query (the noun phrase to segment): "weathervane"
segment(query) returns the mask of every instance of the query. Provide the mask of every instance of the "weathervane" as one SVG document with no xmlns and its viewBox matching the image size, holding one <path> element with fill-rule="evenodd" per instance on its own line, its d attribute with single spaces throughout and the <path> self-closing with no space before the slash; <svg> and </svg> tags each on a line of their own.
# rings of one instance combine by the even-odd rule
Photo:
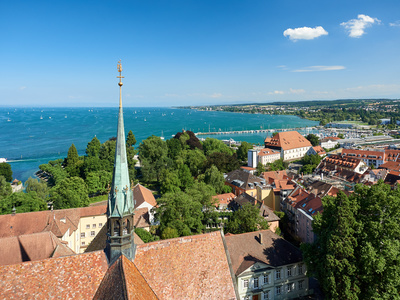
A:
<svg viewBox="0 0 400 300">
<path fill-rule="evenodd" d="M 119 107 L 122 108 L 122 93 L 121 89 L 123 84 L 122 82 L 122 78 L 125 78 L 121 75 L 122 69 L 121 60 L 119 60 L 117 65 L 117 69 L 120 74 L 120 75 L 116 77 L 120 79 L 120 80 L 118 84 L 120 87 L 120 100 Z"/>
</svg>

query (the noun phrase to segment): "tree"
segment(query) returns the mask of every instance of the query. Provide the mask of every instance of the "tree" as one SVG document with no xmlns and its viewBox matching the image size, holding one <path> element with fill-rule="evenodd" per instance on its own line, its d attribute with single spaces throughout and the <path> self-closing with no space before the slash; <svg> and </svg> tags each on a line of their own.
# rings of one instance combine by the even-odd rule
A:
<svg viewBox="0 0 400 300">
<path fill-rule="evenodd" d="M 206 168 L 210 168 L 213 164 L 217 167 L 220 172 L 226 173 L 239 168 L 240 165 L 237 159 L 236 152 L 232 155 L 226 154 L 228 153 L 218 152 L 214 152 L 207 156 Z"/>
<path fill-rule="evenodd" d="M 344 139 L 344 137 L 343 133 L 339 133 L 337 137 L 341 139 Z"/>
<path fill-rule="evenodd" d="M 32 192 L 28 193 L 18 192 L 20 193 L 13 193 L 4 199 L 0 200 L 0 208 L 1 214 L 10 214 L 15 206 L 15 208 L 17 213 L 29 212 L 47 210 L 47 205 L 46 201 L 41 198 L 37 196 L 36 192 Z"/>
<path fill-rule="evenodd" d="M 262 229 L 268 229 L 269 225 L 267 221 L 260 215 L 260 211 L 258 207 L 251 204 L 252 203 L 248 203 L 238 210 L 234 212 L 231 218 L 228 222 L 225 231 L 231 233 L 236 234 L 256 231 Z"/>
<path fill-rule="evenodd" d="M 230 187 L 226 185 L 225 184 L 225 180 L 222 172 L 219 171 L 218 168 L 213 165 L 211 167 L 206 170 L 203 176 L 199 177 L 199 181 L 203 181 L 207 184 L 212 186 L 215 190 L 217 194 L 221 194 L 223 193 L 230 192 Z"/>
<path fill-rule="evenodd" d="M 240 146 L 238 147 L 237 152 L 236 150 L 238 160 L 242 161 L 247 162 L 247 160 L 248 150 L 253 149 L 253 145 L 247 142 L 243 141 L 242 141 Z"/>
<path fill-rule="evenodd" d="M 12 180 L 12 172 L 11 165 L 7 163 L 0 163 L 0 176 L 2 176 L 4 177 L 6 181 L 11 182 Z"/>
<path fill-rule="evenodd" d="M 3 175 L 0 175 L 0 200 L 7 197 L 8 196 L 12 193 L 12 189 L 10 183 L 8 183 Z"/>
<path fill-rule="evenodd" d="M 179 132 L 175 135 L 174 139 L 177 139 L 184 143 L 192 150 L 196 149 L 197 148 L 201 150 L 203 149 L 203 147 L 200 141 L 192 131 L 187 131 L 183 132 Z M 184 138 L 180 138 L 183 136 L 184 136 Z M 182 148 L 185 149 L 185 147 Z"/>
<path fill-rule="evenodd" d="M 115 158 L 116 140 L 112 138 L 102 144 L 100 149 L 99 156 L 99 157 L 102 162 L 104 171 L 105 170 L 111 172 L 113 171 L 114 162 Z"/>
<path fill-rule="evenodd" d="M 86 155 L 89 157 L 98 157 L 100 152 L 101 144 L 97 137 L 95 136 L 88 144 L 86 150 Z"/>
<path fill-rule="evenodd" d="M 65 165 L 66 167 L 71 166 L 75 166 L 77 163 L 79 159 L 79 156 L 76 148 L 74 144 L 72 144 L 69 149 L 68 152 L 67 157 L 65 161 Z"/>
<path fill-rule="evenodd" d="M 30 176 L 26 182 L 25 181 L 26 188 L 27 189 L 25 189 L 27 193 L 36 192 L 37 196 L 42 199 L 45 200 L 47 200 L 49 196 L 49 188 L 46 182 L 40 181 L 38 179 L 34 179 L 31 177 Z"/>
<path fill-rule="evenodd" d="M 215 152 L 219 152 L 224 153 L 230 155 L 232 155 L 234 152 L 231 148 L 226 145 L 223 141 L 216 139 L 210 138 L 206 138 L 206 139 L 203 143 L 203 149 L 206 156 L 210 155 Z"/>
<path fill-rule="evenodd" d="M 183 148 L 182 150 L 182 146 L 180 140 L 176 138 L 173 138 L 166 141 L 168 148 L 168 157 L 169 157 L 174 160 L 179 156 L 181 155 Z"/>
<path fill-rule="evenodd" d="M 111 183 L 112 178 L 112 174 L 110 172 L 103 170 L 99 170 L 101 171 L 89 172 L 87 175 L 85 181 L 86 184 L 88 189 L 88 193 L 91 195 L 100 194 L 104 194 L 107 192 L 107 188 Z"/>
<path fill-rule="evenodd" d="M 142 170 L 145 180 L 149 181 L 155 178 L 160 182 L 160 175 L 162 170 L 166 169 L 167 166 L 168 150 L 167 144 L 159 137 L 153 135 L 142 141 L 142 142 L 139 146 L 139 158 L 142 163 Z"/>
<path fill-rule="evenodd" d="M 203 219 L 202 204 L 198 201 L 194 200 L 188 195 L 181 191 L 176 193 L 167 193 L 157 200 L 158 207 L 154 210 L 156 211 L 155 216 L 156 220 L 160 221 L 160 229 L 162 239 L 166 236 L 165 232 L 169 227 L 177 231 L 178 236 L 185 236 L 201 232 L 203 228 L 202 219 Z"/>
<path fill-rule="evenodd" d="M 318 136 L 317 136 L 314 134 L 308 134 L 306 137 L 307 141 L 308 139 L 312 145 L 312 146 L 316 146 L 319 145 L 319 140 Z"/>
<path fill-rule="evenodd" d="M 206 162 L 206 158 L 202 151 L 198 149 L 193 149 L 195 150 L 187 150 L 183 152 L 183 156 L 184 162 L 189 168 L 191 172 L 192 176 L 197 177 L 203 170 Z"/>
<path fill-rule="evenodd" d="M 305 260 L 311 273 L 316 275 L 327 298 L 332 299 L 358 299 L 360 289 L 356 264 L 356 248 L 358 245 L 356 236 L 361 230 L 361 224 L 357 222 L 356 217 L 359 207 L 355 201 L 350 201 L 343 192 L 339 192 L 336 197 L 324 197 L 322 201 L 324 209 L 323 215 L 317 214 L 314 219 L 313 225 L 313 232 L 319 237 L 313 245 L 307 244 L 302 245 Z"/>
<path fill-rule="evenodd" d="M 55 209 L 60 209 L 81 207 L 88 206 L 89 202 L 87 185 L 85 183 L 82 178 L 76 177 L 71 177 L 63 180 L 58 184 L 50 190 L 50 199 L 53 203 Z"/>
<path fill-rule="evenodd" d="M 135 228 L 135 232 L 140 238 L 144 243 L 152 242 L 158 239 L 160 238 L 158 237 L 156 237 L 151 234 L 151 233 L 146 230 L 142 228 Z"/>
<path fill-rule="evenodd" d="M 267 167 L 269 170 L 270 171 L 274 171 L 285 170 L 287 168 L 288 164 L 288 163 L 283 161 L 283 159 L 279 159 L 271 163 L 267 163 Z"/>
<path fill-rule="evenodd" d="M 181 184 L 180 185 L 181 190 L 185 190 L 189 188 L 194 184 L 194 180 L 190 171 L 189 167 L 186 165 L 181 165 L 178 170 L 178 174 L 179 180 Z"/>
<path fill-rule="evenodd" d="M 161 194 L 172 193 L 176 193 L 182 190 L 180 188 L 181 186 L 181 182 L 177 171 L 165 170 L 163 170 L 161 177 L 161 185 L 160 190 Z"/>
<path fill-rule="evenodd" d="M 126 145 L 129 147 L 131 147 L 135 145 L 136 143 L 136 139 L 134 135 L 131 130 L 128 133 L 126 141 Z"/>
</svg>

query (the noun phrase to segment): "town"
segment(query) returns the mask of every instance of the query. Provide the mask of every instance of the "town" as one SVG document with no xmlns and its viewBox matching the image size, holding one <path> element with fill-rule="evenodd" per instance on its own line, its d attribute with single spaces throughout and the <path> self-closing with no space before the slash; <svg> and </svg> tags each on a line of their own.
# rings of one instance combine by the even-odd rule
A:
<svg viewBox="0 0 400 300">
<path fill-rule="evenodd" d="M 24 186 L 18 179 L 12 180 L 11 166 L 4 161 L 0 164 L 1 202 L 0 229 L 0 286 L 5 298 L 28 298 L 71 297 L 105 299 L 118 297 L 136 299 L 284 299 L 308 297 L 319 299 L 343 288 L 340 282 L 341 271 L 330 266 L 336 281 L 336 291 L 329 283 L 325 270 L 329 263 L 323 259 L 329 253 L 340 263 L 343 256 L 351 263 L 355 253 L 366 243 L 377 251 L 374 244 L 397 242 L 393 235 L 383 233 L 385 223 L 398 225 L 398 185 L 400 181 L 400 149 L 396 148 L 397 124 L 385 119 L 373 129 L 344 127 L 340 124 L 329 123 L 318 133 L 304 136 L 297 131 L 277 130 L 259 146 L 245 142 L 232 144 L 209 138 L 202 141 L 192 132 L 183 130 L 167 141 L 153 135 L 138 145 L 139 157 L 134 147 L 136 140 L 131 130 L 125 137 L 121 92 L 122 83 L 120 74 L 120 103 L 117 136 L 102 144 L 95 138 L 89 143 L 84 157 L 79 157 L 73 144 L 69 150 L 67 158 L 40 166 L 39 180 L 30 178 Z M 352 220 L 361 226 L 379 223 L 379 229 L 370 229 L 370 238 L 358 233 L 347 233 L 361 230 L 346 223 Z M 331 244 L 336 236 L 336 243 L 347 243 L 341 239 L 360 239 L 351 250 L 333 250 Z M 383 212 L 373 211 L 373 217 L 360 210 L 369 211 L 381 202 Z M 367 290 L 358 292 L 364 296 L 374 292 Z M 391 254 L 383 258 L 390 260 Z"/>
</svg>

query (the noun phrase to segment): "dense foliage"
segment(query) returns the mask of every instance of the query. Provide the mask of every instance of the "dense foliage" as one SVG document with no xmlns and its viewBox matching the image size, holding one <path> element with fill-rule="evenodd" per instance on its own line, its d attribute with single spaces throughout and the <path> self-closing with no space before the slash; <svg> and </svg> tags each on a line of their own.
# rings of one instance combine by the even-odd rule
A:
<svg viewBox="0 0 400 300">
<path fill-rule="evenodd" d="M 3 162 L 5 163 L 0 163 L 0 176 L 2 176 L 4 177 L 6 181 L 11 182 L 12 180 L 12 172 L 11 165 L 7 163 Z"/>
<path fill-rule="evenodd" d="M 226 226 L 225 231 L 231 233 L 236 234 L 255 231 L 263 229 L 268 229 L 269 225 L 267 221 L 260 215 L 260 211 L 258 207 L 249 203 L 247 203 L 240 209 L 234 212 L 232 216 Z"/>
<path fill-rule="evenodd" d="M 302 245 L 303 254 L 310 274 L 317 277 L 325 294 L 328 299 L 395 299 L 399 298 L 400 282 L 400 223 L 400 189 L 393 190 L 381 181 L 375 186 L 356 186 L 355 192 L 348 197 L 340 191 L 336 197 L 325 197 L 323 201 L 324 213 L 315 217 L 313 224 L 313 231 L 318 237 L 315 243 Z"/>
</svg>

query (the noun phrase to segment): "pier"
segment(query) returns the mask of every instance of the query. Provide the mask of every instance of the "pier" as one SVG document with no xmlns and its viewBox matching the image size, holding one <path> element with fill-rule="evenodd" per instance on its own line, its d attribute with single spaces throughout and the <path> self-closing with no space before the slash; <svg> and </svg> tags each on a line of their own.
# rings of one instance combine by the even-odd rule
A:
<svg viewBox="0 0 400 300">
<path fill-rule="evenodd" d="M 294 131 L 306 131 L 317 130 L 317 128 L 315 127 L 306 127 L 302 128 L 293 128 L 273 129 L 264 129 L 246 130 L 226 131 L 203 132 L 199 132 L 195 133 L 196 137 L 198 135 L 218 135 L 235 134 L 239 134 L 252 133 L 250 134 L 259 133 L 271 133 L 275 132 Z"/>
</svg>

